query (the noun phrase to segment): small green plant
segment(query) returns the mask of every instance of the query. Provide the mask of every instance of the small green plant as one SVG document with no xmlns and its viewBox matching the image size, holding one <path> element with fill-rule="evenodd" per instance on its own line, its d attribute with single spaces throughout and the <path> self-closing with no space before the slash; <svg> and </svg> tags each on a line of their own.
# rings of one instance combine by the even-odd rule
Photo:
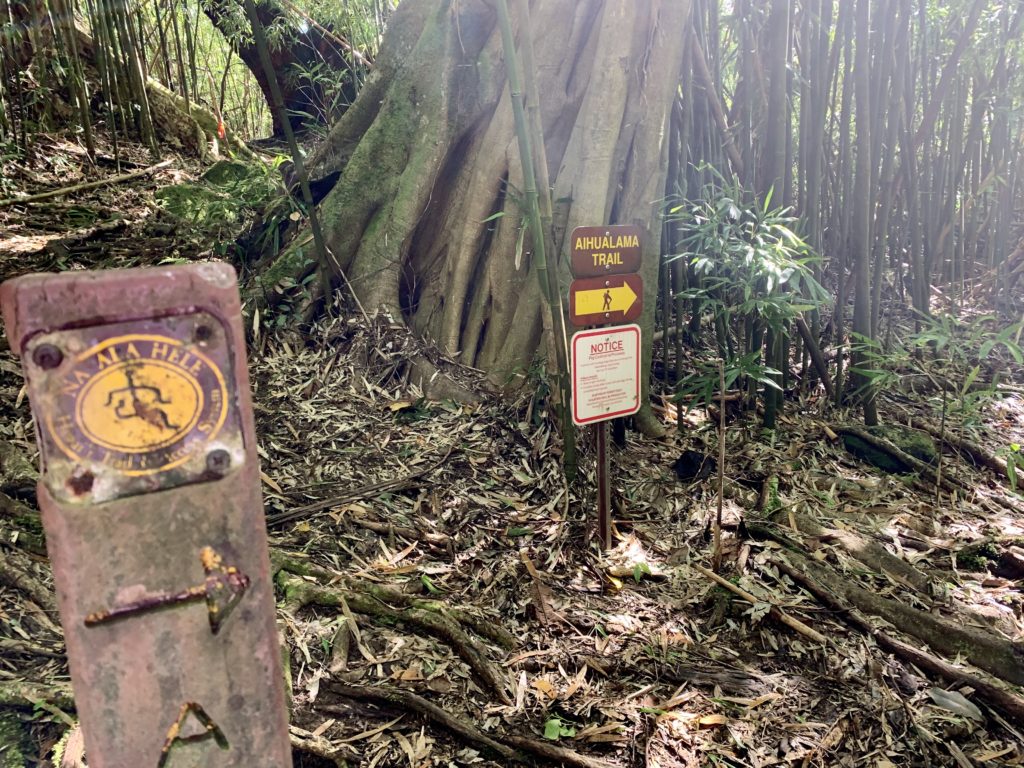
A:
<svg viewBox="0 0 1024 768">
<path fill-rule="evenodd" d="M 558 716 L 553 716 L 545 722 L 544 731 L 544 738 L 552 741 L 556 741 L 564 737 L 573 738 L 576 734 L 575 728 L 569 727 Z"/>
<path fill-rule="evenodd" d="M 773 377 L 779 375 L 780 371 L 761 362 L 761 351 L 756 351 L 732 359 L 726 362 L 724 373 L 726 390 L 732 387 L 739 381 L 752 381 L 765 387 L 782 391 L 779 384 Z M 697 361 L 697 370 L 689 374 L 679 382 L 676 395 L 677 400 L 690 396 L 695 396 L 703 403 L 712 404 L 719 385 L 717 362 Z"/>
<path fill-rule="evenodd" d="M 197 228 L 218 238 L 233 238 L 234 231 L 244 220 L 255 212 L 274 211 L 286 216 L 297 209 L 297 204 L 283 189 L 277 169 L 284 158 L 278 157 L 270 165 L 258 162 L 221 161 L 210 167 L 197 182 L 169 186 L 158 190 L 155 197 L 162 206 L 176 217 L 194 224 Z M 288 210 L 282 212 L 276 210 L 282 206 Z"/>
<path fill-rule="evenodd" d="M 651 575 L 652 572 L 650 566 L 645 562 L 639 562 L 633 565 L 633 578 L 638 583 L 641 581 L 644 575 Z"/>
<path fill-rule="evenodd" d="M 1024 475 L 1024 451 L 1019 443 L 1011 443 L 999 452 L 1006 462 L 1008 479 L 1012 490 L 1017 492 L 1021 476 Z"/>
<path fill-rule="evenodd" d="M 962 437 L 966 428 L 980 424 L 984 408 L 998 393 L 998 372 L 1003 363 L 995 354 L 1001 351 L 1018 364 L 1024 364 L 1024 352 L 1017 341 L 1024 323 L 1017 323 L 994 331 L 990 328 L 993 316 L 976 317 L 969 323 L 948 314 L 920 317 L 921 329 L 887 351 L 878 341 L 854 334 L 853 348 L 861 353 L 863 364 L 851 369 L 864 377 L 865 385 L 877 391 L 904 386 L 907 372 L 925 378 L 939 394 L 934 397 L 941 416 L 941 432 L 946 432 L 948 416 L 956 416 L 955 424 Z M 1008 479 L 1012 489 L 1016 492 L 1019 470 L 1024 469 L 1019 446 L 1010 445 L 1000 453 L 1006 459 Z M 980 375 L 986 366 L 994 370 L 990 380 L 984 381 Z"/>
<path fill-rule="evenodd" d="M 765 392 L 766 427 L 774 423 L 774 409 L 783 365 L 781 340 L 788 336 L 790 324 L 804 313 L 815 309 L 829 299 L 826 291 L 812 276 L 818 256 L 794 231 L 795 220 L 786 209 L 772 206 L 771 192 L 762 201 L 735 181 L 729 182 L 715 172 L 719 183 L 705 190 L 700 200 L 671 207 L 667 216 L 681 225 L 682 235 L 678 252 L 666 260 L 686 259 L 691 285 L 676 297 L 690 300 L 696 316 L 710 316 L 719 358 L 724 360 L 727 387 L 739 381 L 752 398 L 760 387 Z M 718 386 L 717 368 L 698 371 L 683 381 L 678 397 L 701 393 L 707 403 Z"/>
</svg>

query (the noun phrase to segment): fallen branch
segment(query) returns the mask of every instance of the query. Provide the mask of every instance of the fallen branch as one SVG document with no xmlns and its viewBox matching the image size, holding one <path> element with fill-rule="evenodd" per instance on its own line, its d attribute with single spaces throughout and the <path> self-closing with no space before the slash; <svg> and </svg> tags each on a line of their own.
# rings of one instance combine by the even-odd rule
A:
<svg viewBox="0 0 1024 768">
<path fill-rule="evenodd" d="M 604 760 L 587 756 L 566 748 L 522 736 L 504 735 L 496 737 L 488 736 L 473 725 L 462 720 L 417 694 L 399 689 L 353 686 L 332 682 L 326 687 L 332 692 L 344 697 L 364 701 L 371 701 L 400 706 L 422 715 L 470 742 L 485 747 L 506 760 L 519 764 L 531 764 L 525 753 L 576 768 L 613 768 L 612 764 Z M 317 710 L 330 714 L 349 714 L 344 710 L 318 706 Z"/>
<path fill-rule="evenodd" d="M 141 170 L 91 182 L 87 182 L 62 188 L 23 197 L 4 199 L 0 200 L 0 208 L 17 204 L 30 203 L 110 185 L 118 184 L 152 174 L 156 171 L 168 166 L 172 163 L 172 159 L 167 159 L 157 164 Z"/>
<path fill-rule="evenodd" d="M 310 604 L 340 608 L 345 604 L 353 611 L 366 615 L 414 625 L 447 642 L 469 666 L 480 681 L 505 703 L 510 703 L 505 679 L 489 661 L 484 648 L 464 631 L 455 619 L 443 613 L 412 607 L 397 609 L 362 591 L 323 587 L 293 577 L 281 580 L 286 594 L 286 604 L 294 610 Z"/>
<path fill-rule="evenodd" d="M 853 435 L 876 449 L 892 456 L 922 476 L 931 479 L 932 483 L 938 482 L 942 489 L 950 493 L 958 493 L 969 490 L 962 482 L 954 480 L 946 476 L 939 479 L 935 469 L 919 459 L 907 453 L 886 439 L 872 434 L 866 430 L 859 427 L 849 425 L 835 426 L 835 433 Z"/>
<path fill-rule="evenodd" d="M 389 523 L 383 523 L 353 516 L 348 518 L 353 524 L 382 535 L 396 535 L 409 540 L 422 541 L 433 546 L 443 547 L 452 543 L 451 537 L 446 534 L 420 531 L 415 529 L 399 526 Z"/>
<path fill-rule="evenodd" d="M 873 637 L 879 646 L 905 661 L 915 665 L 923 671 L 953 683 L 969 686 L 991 706 L 1016 722 L 1024 722 L 1024 699 L 1017 695 L 983 673 L 963 670 L 918 648 L 911 646 L 872 626 L 865 617 L 856 610 L 844 604 L 831 592 L 814 581 L 805 573 L 791 565 L 781 558 L 773 558 L 772 562 L 782 572 L 801 585 L 822 603 L 859 630 Z"/>
<path fill-rule="evenodd" d="M 358 755 L 349 748 L 343 745 L 335 745 L 326 738 L 292 725 L 289 729 L 290 744 L 293 750 L 304 752 L 334 763 L 339 768 L 347 768 L 349 761 L 358 762 Z"/>
<path fill-rule="evenodd" d="M 0 686 L 0 708 L 7 707 L 11 708 L 34 709 L 41 703 L 49 704 L 62 710 L 75 711 L 75 705 L 70 687 L 62 685 L 44 686 L 32 683 L 13 681 L 1 681 Z"/>
<path fill-rule="evenodd" d="M 30 641 L 17 638 L 0 637 L 0 654 L 6 655 L 12 653 L 20 653 L 32 655 L 41 656 L 48 658 L 63 658 L 64 654 L 60 650 L 56 650 Z"/>
<path fill-rule="evenodd" d="M 362 486 L 341 495 L 312 503 L 279 513 L 267 515 L 267 527 L 274 526 L 294 520 L 307 514 L 316 514 L 331 508 L 347 504 L 384 493 L 391 493 L 408 487 L 416 480 L 434 471 L 444 465 L 452 451 L 451 446 L 447 453 L 436 463 L 427 467 L 400 478 Z"/>
<path fill-rule="evenodd" d="M 0 545 L 0 550 L 3 554 L 0 558 L 0 583 L 23 593 L 44 610 L 53 616 L 57 616 L 57 606 L 53 591 L 32 575 L 29 570 L 31 561 L 29 557 L 16 549 Z"/>
<path fill-rule="evenodd" d="M 832 645 L 831 641 L 823 635 L 797 619 L 793 618 L 776 605 L 772 605 L 770 611 L 771 616 L 790 628 L 816 642 L 826 645 Z M 694 568 L 720 586 L 732 592 L 751 604 L 762 602 L 753 595 L 728 581 L 712 571 L 697 564 L 693 564 Z"/>
</svg>

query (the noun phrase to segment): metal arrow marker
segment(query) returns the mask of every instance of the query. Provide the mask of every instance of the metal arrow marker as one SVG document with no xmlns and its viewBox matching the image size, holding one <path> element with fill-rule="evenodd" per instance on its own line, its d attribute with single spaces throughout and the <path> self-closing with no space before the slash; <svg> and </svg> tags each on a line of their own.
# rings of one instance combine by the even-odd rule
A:
<svg viewBox="0 0 1024 768">
<path fill-rule="evenodd" d="M 84 620 L 86 626 L 96 626 L 158 610 L 205 600 L 212 634 L 216 635 L 225 621 L 244 594 L 250 583 L 249 577 L 233 566 L 223 565 L 220 555 L 211 547 L 204 547 L 199 554 L 206 576 L 203 583 L 178 592 L 153 595 L 107 610 L 99 611 L 87 615 Z"/>
</svg>

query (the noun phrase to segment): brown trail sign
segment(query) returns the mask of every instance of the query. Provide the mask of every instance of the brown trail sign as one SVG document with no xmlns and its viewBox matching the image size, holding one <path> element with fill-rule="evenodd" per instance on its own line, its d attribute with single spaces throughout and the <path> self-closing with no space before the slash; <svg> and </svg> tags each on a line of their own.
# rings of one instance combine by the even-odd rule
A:
<svg viewBox="0 0 1024 768">
<path fill-rule="evenodd" d="M 640 241 L 641 232 L 638 227 L 626 225 L 576 227 L 571 236 L 571 263 L 573 275 L 578 278 L 591 277 L 637 272 L 640 268 L 642 255 Z"/>
<path fill-rule="evenodd" d="M 280 656 L 260 490 L 255 435 L 236 276 L 227 264 L 201 264 L 181 267 L 29 276 L 0 285 L 0 298 L 10 344 L 23 360 L 43 465 L 38 494 L 54 576 L 76 702 L 91 768 L 288 768 L 291 764 Z"/>
</svg>

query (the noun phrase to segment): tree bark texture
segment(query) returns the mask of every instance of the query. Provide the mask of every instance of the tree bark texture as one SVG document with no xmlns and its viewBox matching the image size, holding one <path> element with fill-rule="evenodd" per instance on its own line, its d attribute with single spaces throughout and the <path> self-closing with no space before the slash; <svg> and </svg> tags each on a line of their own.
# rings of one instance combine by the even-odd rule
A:
<svg viewBox="0 0 1024 768">
<path fill-rule="evenodd" d="M 523 180 L 495 11 L 485 0 L 405 0 L 391 19 L 381 52 L 358 100 L 335 126 L 311 164 L 316 177 L 340 171 L 340 180 L 320 206 L 327 243 L 365 308 L 387 310 L 462 363 L 487 370 L 496 386 L 520 383 L 527 374 L 541 340 L 541 293 L 528 245 L 517 246 L 524 218 Z M 649 370 L 660 253 L 661 214 L 668 166 L 669 122 L 684 55 L 684 33 L 691 0 L 533 0 L 531 15 L 546 153 L 554 203 L 553 238 L 562 294 L 568 290 L 569 234 L 576 225 L 637 224 L 643 231 L 644 325 L 643 370 Z"/>
<path fill-rule="evenodd" d="M 317 71 L 323 65 L 332 70 L 330 80 L 341 79 L 341 96 L 350 103 L 357 92 L 354 54 L 345 51 L 342 42 L 334 36 L 329 28 L 308 24 L 303 31 L 296 31 L 289 37 L 271 47 L 271 55 L 291 128 L 297 132 L 332 116 L 321 113 L 333 97 L 326 89 L 326 78 L 299 77 L 300 73 Z M 260 63 L 257 48 L 251 38 L 240 39 L 234 28 L 238 25 L 237 8 L 223 0 L 200 4 L 208 18 L 228 39 L 257 82 L 268 104 L 273 104 L 270 82 Z M 282 25 L 291 30 L 296 24 L 281 7 L 269 2 L 257 2 L 257 15 L 265 29 Z M 277 112 L 272 110 L 274 136 L 284 136 L 284 127 Z"/>
</svg>

